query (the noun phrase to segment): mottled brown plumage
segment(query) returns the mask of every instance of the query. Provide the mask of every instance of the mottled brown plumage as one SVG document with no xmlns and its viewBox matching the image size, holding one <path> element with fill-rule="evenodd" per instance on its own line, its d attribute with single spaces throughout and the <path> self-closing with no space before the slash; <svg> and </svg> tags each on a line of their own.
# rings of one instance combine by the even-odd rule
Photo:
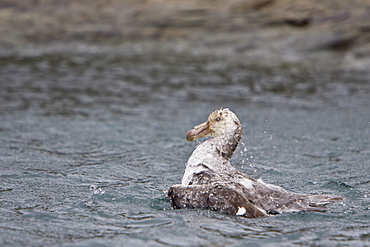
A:
<svg viewBox="0 0 370 247">
<path fill-rule="evenodd" d="M 254 218 L 286 212 L 309 211 L 322 211 L 326 209 L 325 205 L 343 198 L 327 195 L 307 195 L 290 192 L 278 186 L 266 183 L 259 179 L 257 180 L 235 169 L 231 164 L 229 160 L 237 147 L 242 135 L 242 130 L 240 122 L 236 115 L 228 109 L 221 108 L 211 113 L 206 122 L 195 127 L 187 133 L 186 137 L 189 142 L 199 138 L 209 136 L 214 137 L 205 141 L 198 146 L 188 160 L 181 185 L 175 185 L 170 188 L 168 193 L 173 209 L 184 208 L 207 208 L 235 215 L 242 215 L 249 218 Z"/>
</svg>

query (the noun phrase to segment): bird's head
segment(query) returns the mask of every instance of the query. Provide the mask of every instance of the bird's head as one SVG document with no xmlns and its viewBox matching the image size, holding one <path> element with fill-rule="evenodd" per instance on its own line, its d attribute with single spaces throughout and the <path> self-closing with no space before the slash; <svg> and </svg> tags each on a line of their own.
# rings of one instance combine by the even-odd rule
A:
<svg viewBox="0 0 370 247">
<path fill-rule="evenodd" d="M 221 108 L 216 110 L 210 114 L 207 121 L 199 125 L 195 126 L 192 130 L 188 131 L 186 137 L 187 141 L 191 141 L 195 140 L 199 138 L 211 136 L 212 137 L 218 137 L 230 135 L 234 135 L 237 130 L 241 130 L 241 125 L 239 120 L 235 114 L 227 108 Z"/>
</svg>

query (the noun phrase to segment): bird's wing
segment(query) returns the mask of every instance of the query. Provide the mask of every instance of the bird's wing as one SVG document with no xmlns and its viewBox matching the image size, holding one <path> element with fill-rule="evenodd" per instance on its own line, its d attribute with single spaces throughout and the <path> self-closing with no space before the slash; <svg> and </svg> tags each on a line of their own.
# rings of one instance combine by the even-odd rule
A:
<svg viewBox="0 0 370 247">
<path fill-rule="evenodd" d="M 288 191 L 278 186 L 266 183 L 259 179 L 254 185 L 253 190 L 244 190 L 244 193 L 248 193 L 251 197 L 251 199 L 258 207 L 262 208 L 269 214 L 275 214 L 285 212 L 312 211 L 323 211 L 327 209 L 325 205 L 335 201 L 344 199 L 341 197 L 326 195 L 300 194 Z"/>
<path fill-rule="evenodd" d="M 216 183 L 209 185 L 189 185 L 187 186 L 175 185 L 171 187 L 168 192 L 168 196 L 171 201 L 171 206 L 176 209 L 183 208 L 208 208 L 212 210 L 215 210 L 233 215 L 241 215 L 250 218 L 262 217 L 267 215 L 264 211 L 249 201 L 247 197 L 239 190 L 229 186 L 231 185 L 220 183 Z"/>
</svg>

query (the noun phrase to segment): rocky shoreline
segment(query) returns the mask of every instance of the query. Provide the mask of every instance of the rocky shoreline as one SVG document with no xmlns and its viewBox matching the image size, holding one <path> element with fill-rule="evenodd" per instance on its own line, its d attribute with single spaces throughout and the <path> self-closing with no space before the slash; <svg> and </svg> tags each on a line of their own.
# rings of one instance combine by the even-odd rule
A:
<svg viewBox="0 0 370 247">
<path fill-rule="evenodd" d="M 235 0 L 231 1 L 219 0 L 194 0 L 181 2 L 173 0 L 98 0 L 94 1 L 52 0 L 2 0 L 0 4 L 0 52 L 19 51 L 30 49 L 42 51 L 68 50 L 73 51 L 88 47 L 95 49 L 125 49 L 133 47 L 154 51 L 177 50 L 187 52 L 241 56 L 264 62 L 269 61 L 274 63 L 289 62 L 300 62 L 311 59 L 340 62 L 343 67 L 365 69 L 370 67 L 370 2 L 366 0 L 347 1 L 343 0 Z"/>
</svg>

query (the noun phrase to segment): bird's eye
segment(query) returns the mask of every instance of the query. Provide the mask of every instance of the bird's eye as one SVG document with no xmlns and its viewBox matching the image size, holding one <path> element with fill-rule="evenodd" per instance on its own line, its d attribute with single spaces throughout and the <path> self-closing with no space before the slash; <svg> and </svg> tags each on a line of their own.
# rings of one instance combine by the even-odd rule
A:
<svg viewBox="0 0 370 247">
<path fill-rule="evenodd" d="M 216 121 L 220 121 L 221 119 L 222 118 L 218 117 L 214 120 Z"/>
</svg>

